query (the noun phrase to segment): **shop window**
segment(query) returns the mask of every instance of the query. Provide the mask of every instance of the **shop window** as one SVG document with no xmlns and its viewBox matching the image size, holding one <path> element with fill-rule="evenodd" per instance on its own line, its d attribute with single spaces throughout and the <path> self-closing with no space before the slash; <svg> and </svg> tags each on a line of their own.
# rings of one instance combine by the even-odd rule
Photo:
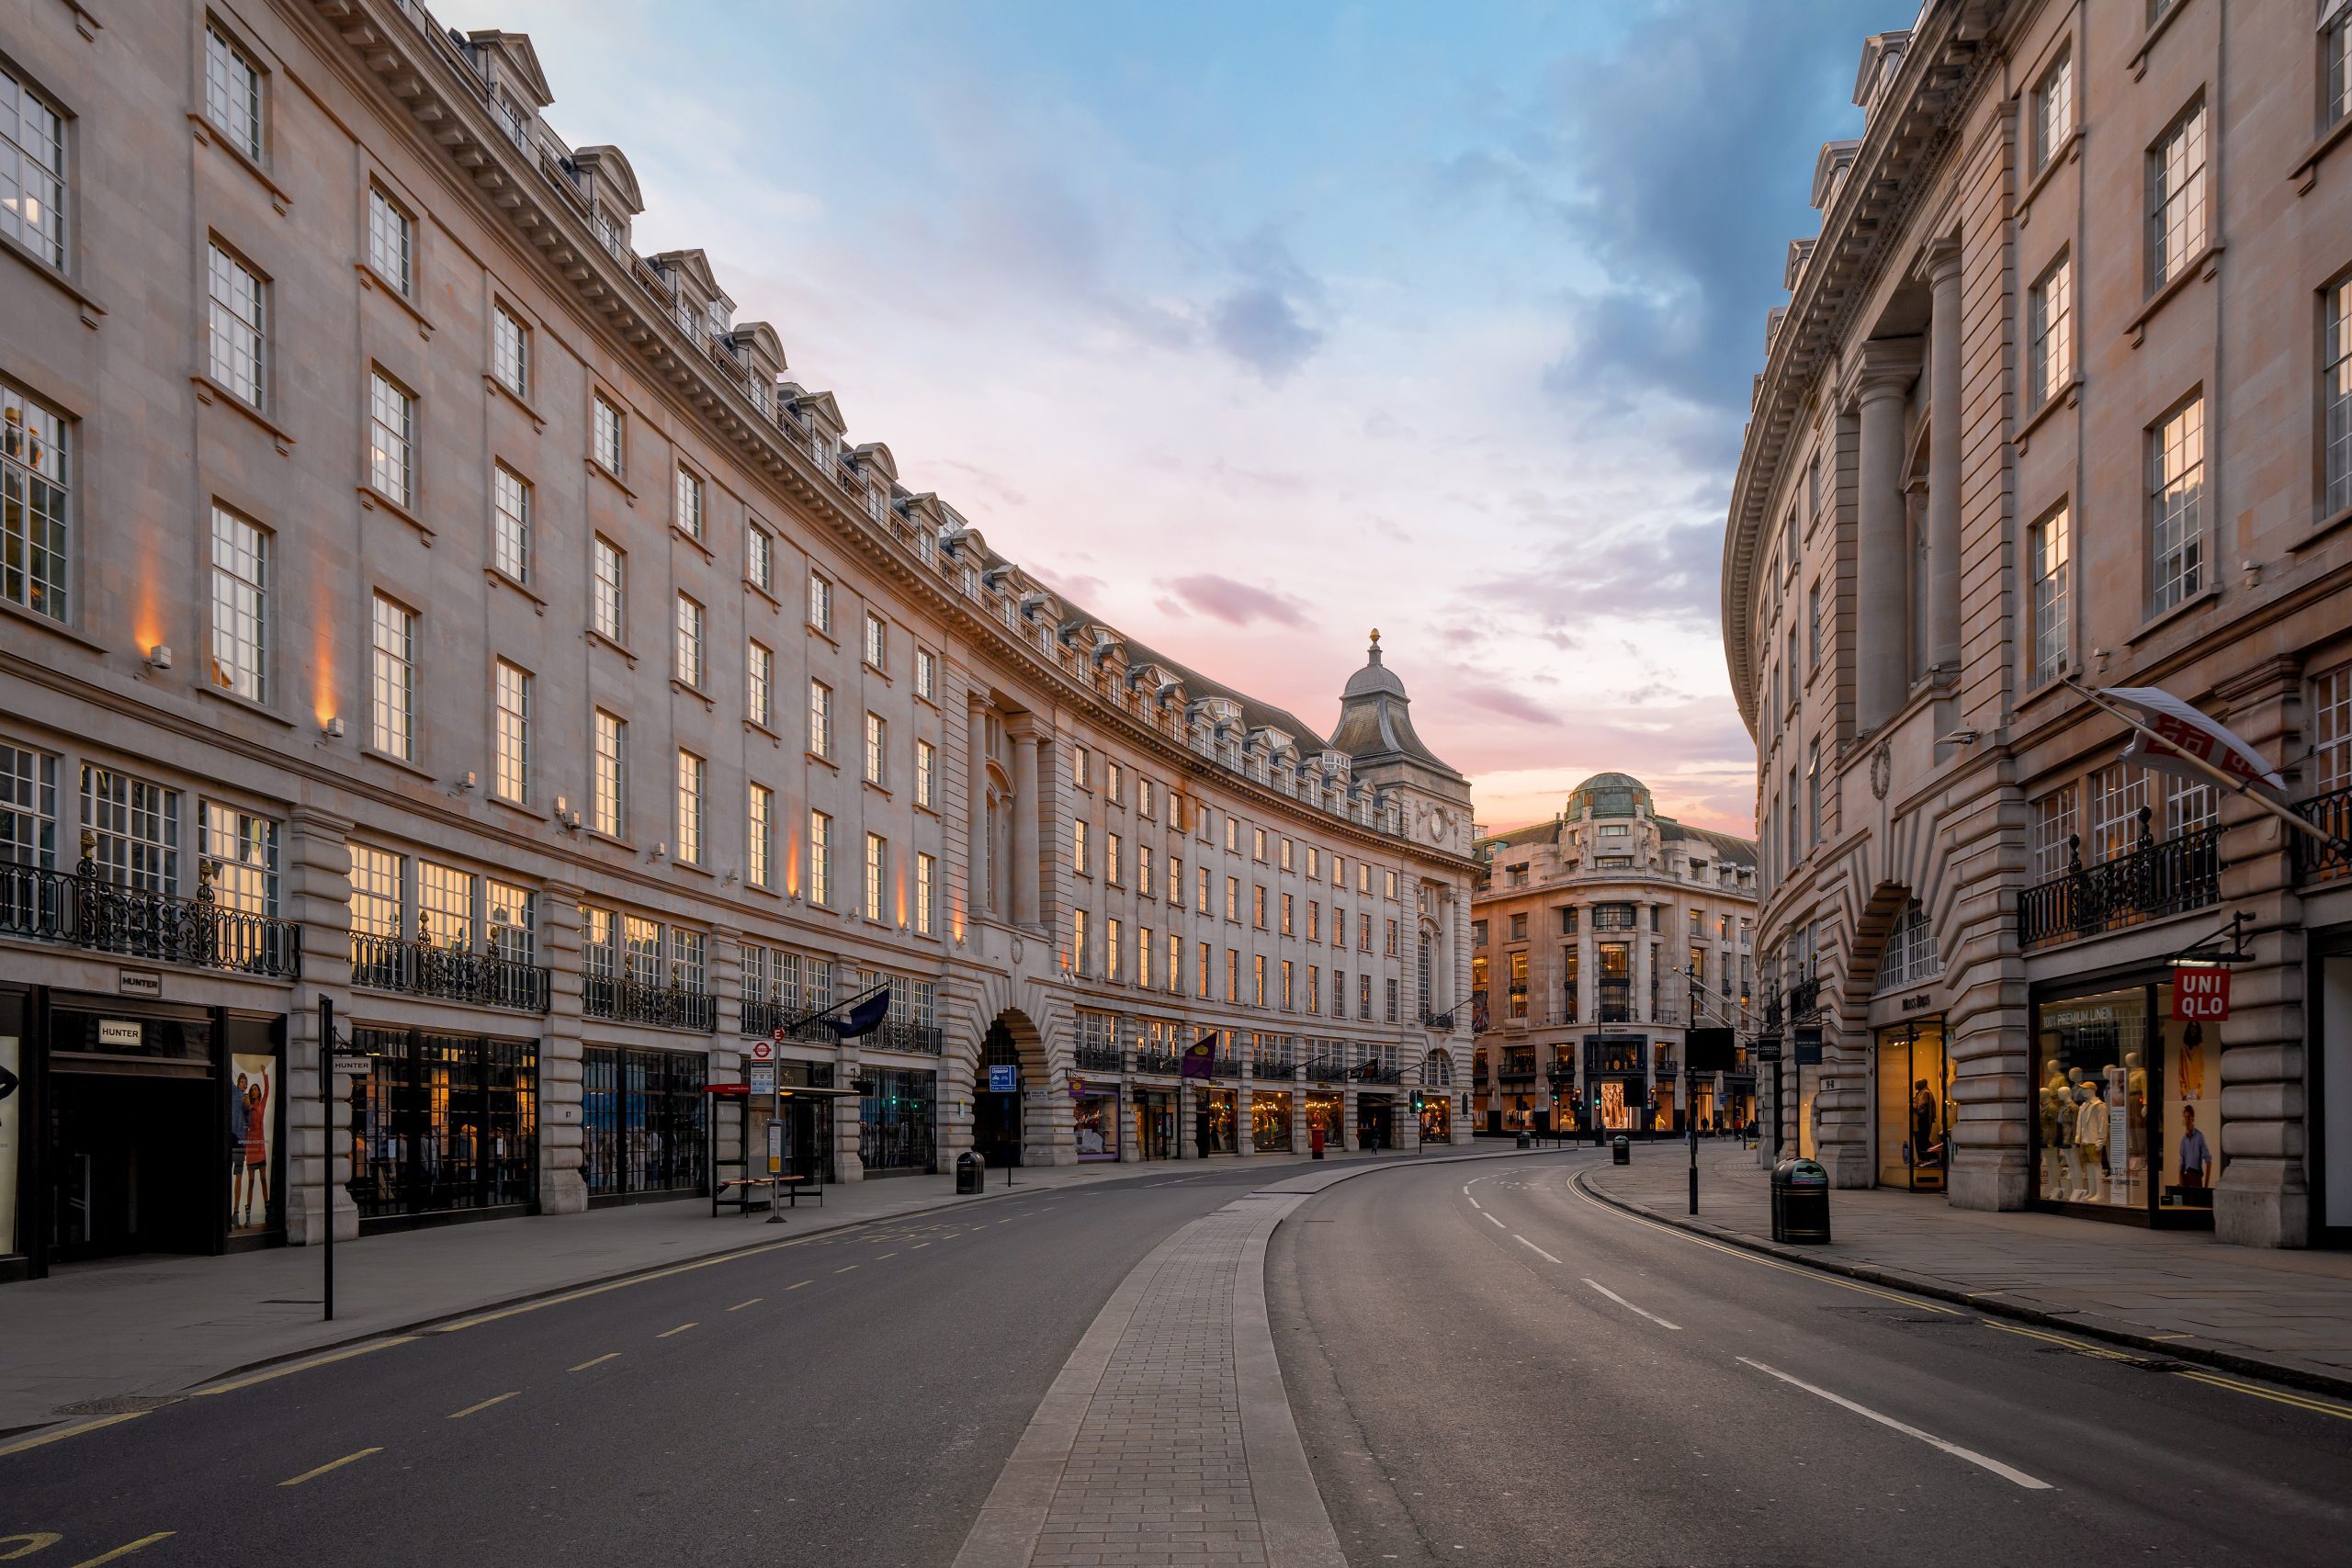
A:
<svg viewBox="0 0 2352 1568">
<path fill-rule="evenodd" d="M 582 1066 L 582 1173 L 591 1200 L 657 1192 L 690 1194 L 706 1190 L 707 1059 L 698 1054 L 592 1046 L 584 1049 Z"/>
<path fill-rule="evenodd" d="M 531 1042 L 357 1027 L 352 1032 L 354 1045 L 373 1058 L 370 1073 L 352 1080 L 349 1122 L 351 1174 L 346 1186 L 364 1223 L 528 1206 L 536 1198 L 537 1082 L 536 1044 Z"/>
<path fill-rule="evenodd" d="M 1878 1030 L 1876 1039 L 1877 1181 L 1882 1186 L 1917 1190 L 1943 1190 L 1946 1182 L 1953 1069 L 1947 1054 L 1940 1021 L 1925 1021 Z"/>
<path fill-rule="evenodd" d="M 2171 1021 L 2171 985 L 2160 982 L 2037 1000 L 2034 1009 L 2034 1197 L 2044 1204 L 2083 1204 L 2167 1223 L 2210 1224 L 2211 1189 L 2220 1175 L 2218 1043 L 2207 1041 L 2201 1025 Z"/>
<path fill-rule="evenodd" d="M 862 1071 L 863 1092 L 860 1100 L 860 1156 L 868 1174 L 930 1171 L 935 1156 L 935 1073 L 925 1070 L 868 1068 Z"/>
</svg>

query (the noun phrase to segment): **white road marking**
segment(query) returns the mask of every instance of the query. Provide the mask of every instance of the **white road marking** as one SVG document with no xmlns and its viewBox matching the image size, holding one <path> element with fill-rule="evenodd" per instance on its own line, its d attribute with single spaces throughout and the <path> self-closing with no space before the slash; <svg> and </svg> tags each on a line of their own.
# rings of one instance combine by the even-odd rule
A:
<svg viewBox="0 0 2352 1568">
<path fill-rule="evenodd" d="M 1467 1189 L 1465 1188 L 1464 1192 L 1470 1204 L 1474 1209 L 1483 1213 L 1483 1206 L 1473 1197 L 1467 1197 Z"/>
<path fill-rule="evenodd" d="M 1507 1228 L 1500 1220 L 1490 1213 L 1485 1213 L 1482 1210 L 1482 1215 L 1490 1223 L 1496 1224 L 1499 1228 Z"/>
<path fill-rule="evenodd" d="M 1640 1315 L 1671 1331 L 1680 1331 L 1680 1326 L 1636 1305 L 1591 1278 L 1584 1277 L 1583 1281 L 1603 1295 Z"/>
<path fill-rule="evenodd" d="M 1862 1416 L 1988 1471 L 2027 1490 L 2055 1490 L 2050 1483 L 1980 1453 L 1948 1441 L 1836 1393 L 1805 1382 L 1750 1358 L 1739 1357 L 1738 1361 Z"/>
<path fill-rule="evenodd" d="M 1513 1238 L 1540 1256 L 1555 1264 L 1561 1264 L 1562 1260 L 1514 1232 Z"/>
</svg>

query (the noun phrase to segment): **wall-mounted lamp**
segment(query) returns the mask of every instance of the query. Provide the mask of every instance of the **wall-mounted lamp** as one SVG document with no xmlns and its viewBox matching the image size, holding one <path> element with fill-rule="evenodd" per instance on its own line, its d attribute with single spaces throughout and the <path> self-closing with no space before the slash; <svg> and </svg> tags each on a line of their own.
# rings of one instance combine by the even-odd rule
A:
<svg viewBox="0 0 2352 1568">
<path fill-rule="evenodd" d="M 157 643 L 146 654 L 146 662 L 149 667 L 159 671 L 167 671 L 173 667 L 173 650 L 168 644 Z"/>
<path fill-rule="evenodd" d="M 339 740 L 346 735 L 345 722 L 340 716 L 327 717 L 322 724 L 322 731 L 324 738 L 330 740 Z"/>
<path fill-rule="evenodd" d="M 455 784 L 451 793 L 455 795 L 462 795 L 471 792 L 478 785 L 478 775 L 474 771 L 469 770 L 460 775 Z"/>
<path fill-rule="evenodd" d="M 647 858 L 649 863 L 657 863 L 666 856 L 666 841 L 657 841 L 649 852 Z"/>
<path fill-rule="evenodd" d="M 1981 732 L 1973 728 L 1963 727 L 1953 729 L 1941 738 L 1944 744 L 1962 746 L 1974 745 L 1982 737 Z"/>
</svg>

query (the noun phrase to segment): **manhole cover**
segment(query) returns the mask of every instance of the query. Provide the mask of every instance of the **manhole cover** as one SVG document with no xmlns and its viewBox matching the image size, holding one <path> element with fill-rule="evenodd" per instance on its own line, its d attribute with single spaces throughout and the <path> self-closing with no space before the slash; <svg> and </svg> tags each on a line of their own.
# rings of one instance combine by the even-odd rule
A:
<svg viewBox="0 0 2352 1568">
<path fill-rule="evenodd" d="M 184 1396 L 176 1395 L 156 1396 L 119 1395 L 74 1403 L 55 1407 L 54 1414 L 62 1416 L 98 1416 L 140 1413 L 156 1409 L 179 1402 Z"/>
</svg>

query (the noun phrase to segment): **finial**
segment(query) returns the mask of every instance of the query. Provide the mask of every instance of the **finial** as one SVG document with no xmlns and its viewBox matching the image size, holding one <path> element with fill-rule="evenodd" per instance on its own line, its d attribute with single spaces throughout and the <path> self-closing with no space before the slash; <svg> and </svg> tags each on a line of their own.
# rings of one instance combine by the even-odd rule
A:
<svg viewBox="0 0 2352 1568">
<path fill-rule="evenodd" d="M 1371 643 L 1376 647 L 1380 640 L 1381 635 L 1377 627 L 1371 629 L 1370 637 Z"/>
</svg>

